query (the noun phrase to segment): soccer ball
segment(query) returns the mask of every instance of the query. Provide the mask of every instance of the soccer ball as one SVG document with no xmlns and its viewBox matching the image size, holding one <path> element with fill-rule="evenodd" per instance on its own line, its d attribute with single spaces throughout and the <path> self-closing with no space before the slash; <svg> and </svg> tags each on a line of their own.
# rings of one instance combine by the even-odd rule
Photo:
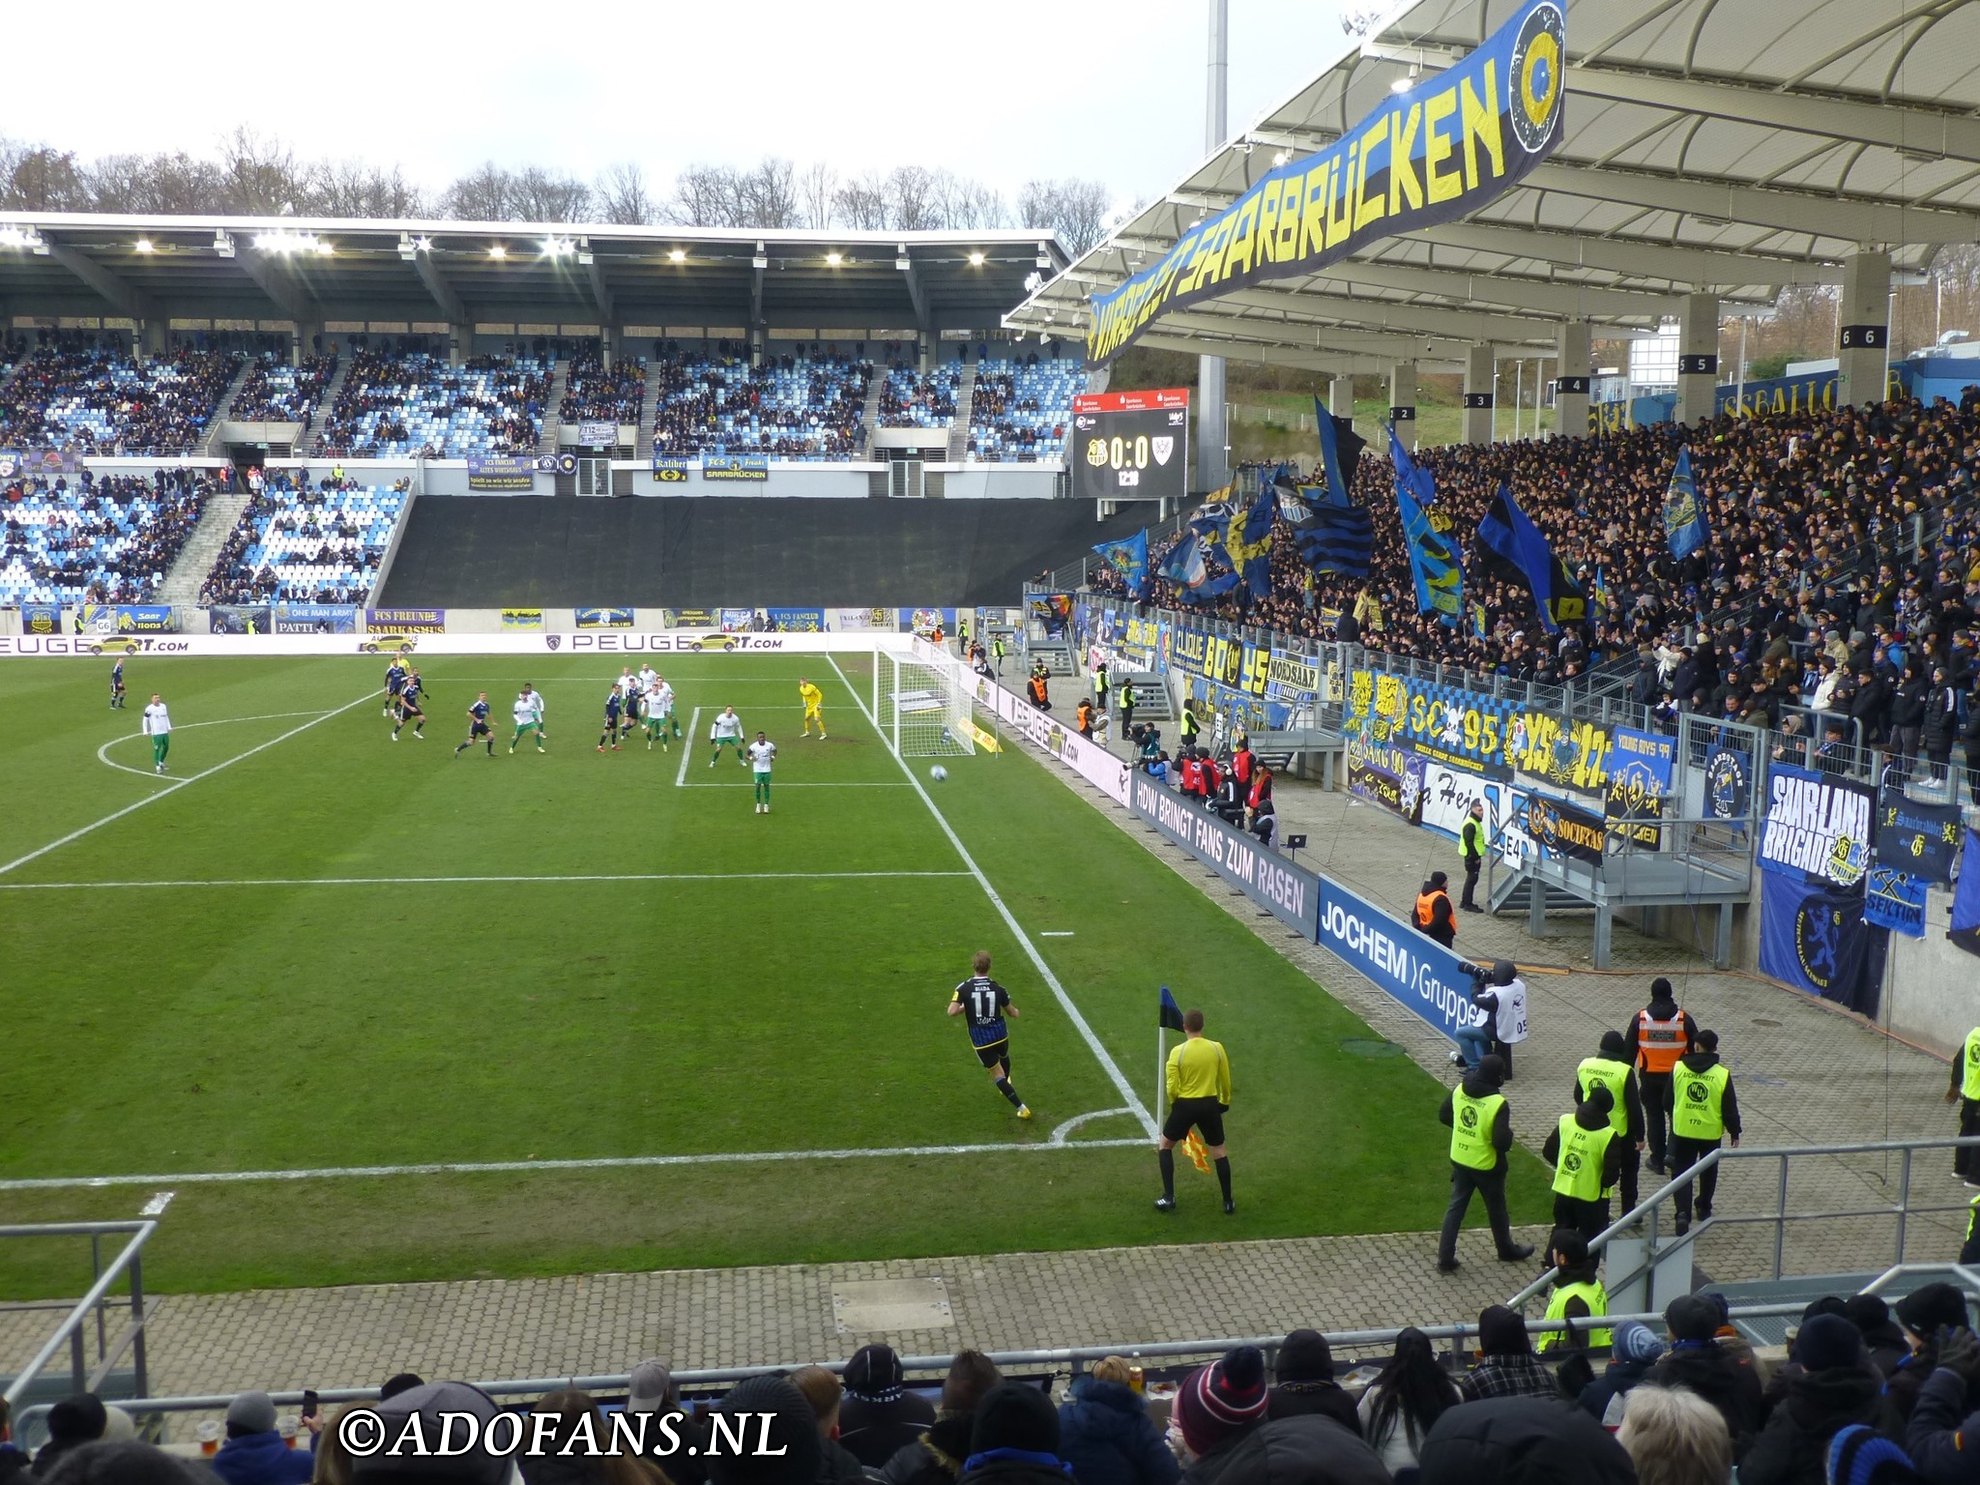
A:
<svg viewBox="0 0 1980 1485">
<path fill-rule="evenodd" d="M 938 764 L 931 767 L 930 772 L 931 778 L 938 783 L 944 781 L 948 776 L 946 767 Z"/>
</svg>

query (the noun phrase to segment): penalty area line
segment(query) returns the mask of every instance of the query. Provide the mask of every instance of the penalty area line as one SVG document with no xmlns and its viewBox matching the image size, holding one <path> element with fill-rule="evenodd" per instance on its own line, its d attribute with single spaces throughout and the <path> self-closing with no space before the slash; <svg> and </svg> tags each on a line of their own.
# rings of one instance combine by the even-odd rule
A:
<svg viewBox="0 0 1980 1485">
<path fill-rule="evenodd" d="M 905 759 L 894 752 L 895 761 L 962 862 L 1029 959 L 1129 1109 L 1140 1121 L 1150 1139 L 1158 1133 L 1155 1117 L 1141 1105 L 1127 1079 L 1037 947 L 988 878 Z M 886 732 L 839 664 L 835 655 L 826 656 L 862 715 L 886 744 Z"/>
<path fill-rule="evenodd" d="M 698 721 L 702 708 L 698 706 L 693 709 L 689 728 L 685 738 L 679 740 L 683 742 L 681 761 L 677 772 L 676 787 L 684 787 L 688 768 L 691 761 L 698 729 Z"/>
<path fill-rule="evenodd" d="M 378 693 L 375 689 L 344 705 L 317 715 L 311 720 L 200 772 L 175 781 L 152 794 L 73 831 L 44 846 L 0 865 L 0 877 L 86 836 L 186 787 L 258 754 L 356 707 L 377 699 Z"/>
<path fill-rule="evenodd" d="M 1089 1119 L 1137 1112 L 1120 1108 L 1083 1115 L 1059 1127 L 1049 1141 L 1034 1143 L 971 1143 L 873 1148 L 683 1154 L 567 1159 L 419 1163 L 415 1164 L 75 1177 L 0 1179 L 0 1191 L 71 1190 L 167 1185 L 171 1187 L 447 1175 L 508 1174 L 527 1172 L 578 1172 L 704 1166 L 845 1162 L 867 1159 L 951 1157 L 1016 1153 L 1148 1148 L 1146 1137 L 1075 1140 L 1065 1137 L 1073 1127 Z"/>
</svg>

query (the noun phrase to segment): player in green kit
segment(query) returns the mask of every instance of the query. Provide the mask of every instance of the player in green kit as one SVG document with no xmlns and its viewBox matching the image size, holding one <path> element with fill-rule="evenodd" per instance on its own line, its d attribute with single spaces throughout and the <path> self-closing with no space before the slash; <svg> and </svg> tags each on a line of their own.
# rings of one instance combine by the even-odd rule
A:
<svg viewBox="0 0 1980 1485">
<path fill-rule="evenodd" d="M 675 694 L 672 687 L 655 672 L 651 672 L 647 687 L 644 712 L 649 751 L 657 740 L 663 749 L 670 749 L 670 741 L 680 737 L 680 728 L 675 716 Z"/>
<path fill-rule="evenodd" d="M 709 763 L 712 769 L 722 755 L 723 748 L 730 745 L 734 746 L 740 766 L 748 767 L 750 760 L 746 757 L 742 725 L 732 706 L 726 706 L 711 725 L 710 739 L 713 749 Z"/>
<path fill-rule="evenodd" d="M 768 742 L 765 732 L 759 731 L 754 741 L 746 750 L 748 763 L 752 769 L 756 814 L 770 813 L 771 769 L 777 750 L 775 744 Z"/>
<path fill-rule="evenodd" d="M 512 706 L 515 729 L 508 751 L 513 756 L 517 744 L 526 732 L 534 732 L 538 752 L 544 752 L 543 704 L 541 695 L 525 683 Z"/>
</svg>

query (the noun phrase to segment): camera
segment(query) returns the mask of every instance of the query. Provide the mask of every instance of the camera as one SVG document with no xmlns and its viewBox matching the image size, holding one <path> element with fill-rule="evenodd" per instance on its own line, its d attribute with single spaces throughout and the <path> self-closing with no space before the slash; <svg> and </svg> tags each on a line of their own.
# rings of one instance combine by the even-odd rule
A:
<svg viewBox="0 0 1980 1485">
<path fill-rule="evenodd" d="M 1480 965 L 1467 961 L 1460 961 L 1459 970 L 1470 977 L 1476 990 L 1486 988 L 1492 977 L 1492 971 L 1489 967 Z"/>
</svg>

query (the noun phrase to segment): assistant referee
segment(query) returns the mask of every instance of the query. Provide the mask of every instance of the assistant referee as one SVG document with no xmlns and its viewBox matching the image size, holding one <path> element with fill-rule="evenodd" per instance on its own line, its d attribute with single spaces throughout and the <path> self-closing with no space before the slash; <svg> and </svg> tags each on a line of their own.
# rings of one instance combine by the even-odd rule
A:
<svg viewBox="0 0 1980 1485">
<path fill-rule="evenodd" d="M 1204 1014 L 1194 1008 L 1183 1015 L 1185 1040 L 1168 1053 L 1165 1082 L 1170 1106 L 1157 1146 L 1163 1193 L 1155 1204 L 1157 1211 L 1174 1211 L 1174 1147 L 1194 1127 L 1201 1135 L 1214 1164 L 1222 1191 L 1224 1213 L 1234 1214 L 1230 1165 L 1226 1152 L 1223 1119 L 1232 1099 L 1229 1061 L 1223 1045 L 1204 1036 Z"/>
</svg>

